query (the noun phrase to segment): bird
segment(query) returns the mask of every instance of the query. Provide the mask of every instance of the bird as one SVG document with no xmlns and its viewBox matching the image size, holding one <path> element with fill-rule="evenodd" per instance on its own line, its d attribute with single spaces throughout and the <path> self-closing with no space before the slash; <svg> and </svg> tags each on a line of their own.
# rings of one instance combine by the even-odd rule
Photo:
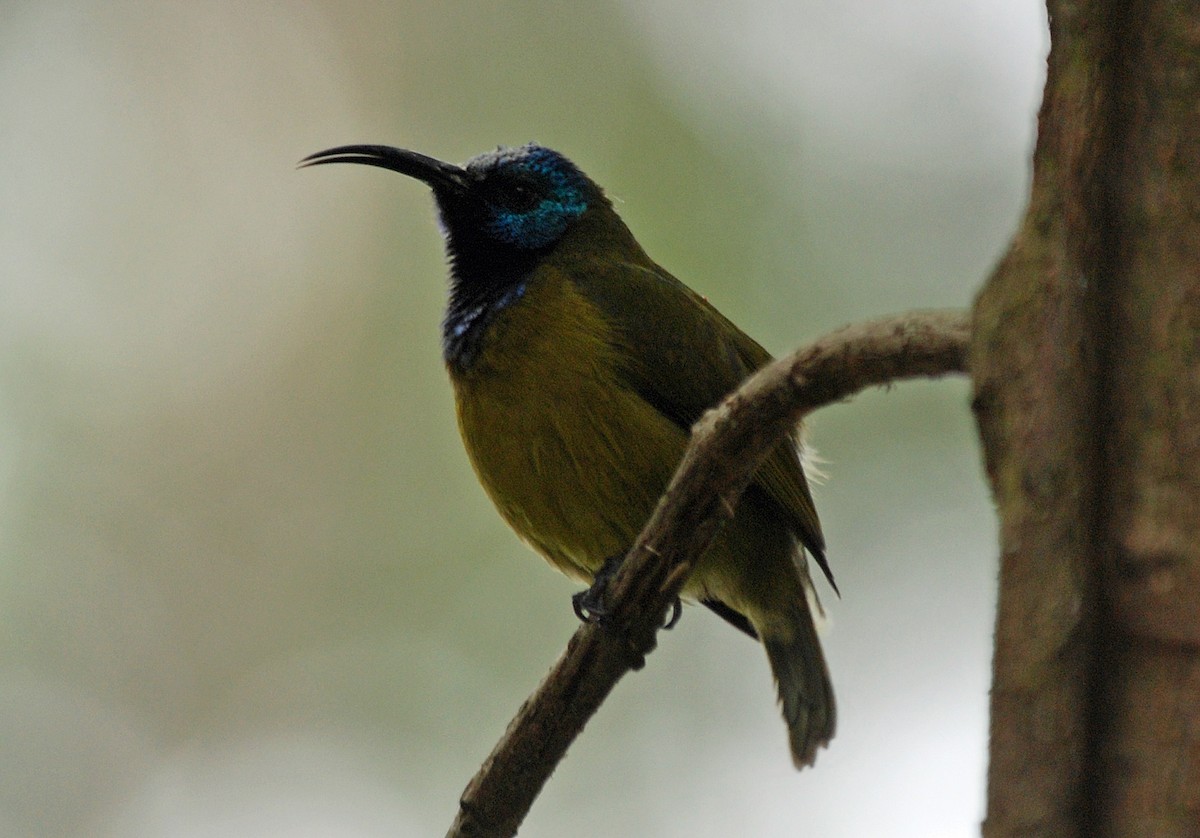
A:
<svg viewBox="0 0 1200 838">
<path fill-rule="evenodd" d="M 651 260 L 600 187 L 560 152 L 531 143 L 488 151 L 459 166 L 414 151 L 382 145 L 343 145 L 307 156 L 300 166 L 349 163 L 378 167 L 416 179 L 432 189 L 447 254 L 450 293 L 442 324 L 442 353 L 454 393 L 458 427 L 475 474 L 504 521 L 556 569 L 591 588 L 575 598 L 576 612 L 585 618 L 603 617 L 603 584 L 636 539 L 682 458 L 693 422 L 773 357 L 701 296 Z M 836 714 L 833 687 L 812 614 L 819 607 L 806 560 L 812 557 L 837 592 L 802 460 L 801 427 L 770 454 L 711 546 L 697 562 L 682 592 L 763 645 L 773 675 L 796 768 L 809 767 L 835 734 Z"/>
</svg>

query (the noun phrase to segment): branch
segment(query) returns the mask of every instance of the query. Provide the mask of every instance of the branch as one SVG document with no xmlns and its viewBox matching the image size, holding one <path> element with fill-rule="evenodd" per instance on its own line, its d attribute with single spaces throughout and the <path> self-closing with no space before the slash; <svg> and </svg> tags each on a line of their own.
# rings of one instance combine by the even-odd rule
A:
<svg viewBox="0 0 1200 838">
<path fill-rule="evenodd" d="M 867 387 L 915 377 L 931 377 L 964 372 L 970 318 L 959 312 L 910 313 L 845 327 L 759 371 L 694 426 L 692 442 L 658 506 L 609 587 L 605 625 L 585 624 L 576 631 L 566 650 L 534 694 L 524 703 L 499 743 L 466 788 L 448 836 L 512 836 L 566 750 L 621 677 L 644 663 L 644 656 L 655 647 L 655 635 L 698 558 L 703 554 L 766 456 L 808 411 L 849 397 Z"/>
</svg>

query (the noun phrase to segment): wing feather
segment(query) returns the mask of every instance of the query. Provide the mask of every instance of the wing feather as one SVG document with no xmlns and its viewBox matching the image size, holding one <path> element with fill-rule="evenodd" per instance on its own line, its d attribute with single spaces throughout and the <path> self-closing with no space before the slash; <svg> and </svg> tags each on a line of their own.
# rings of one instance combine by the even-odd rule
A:
<svg viewBox="0 0 1200 838">
<path fill-rule="evenodd" d="M 629 387 L 687 433 L 706 409 L 715 405 L 753 372 L 771 362 L 772 356 L 699 295 L 652 262 L 645 265 L 624 262 L 582 272 L 575 279 L 582 292 L 616 324 L 621 357 L 629 359 L 620 371 Z M 817 514 L 800 460 L 796 433 L 771 453 L 754 480 L 787 516 L 798 538 L 821 567 L 836 592 L 836 586 L 824 556 L 824 541 Z"/>
</svg>

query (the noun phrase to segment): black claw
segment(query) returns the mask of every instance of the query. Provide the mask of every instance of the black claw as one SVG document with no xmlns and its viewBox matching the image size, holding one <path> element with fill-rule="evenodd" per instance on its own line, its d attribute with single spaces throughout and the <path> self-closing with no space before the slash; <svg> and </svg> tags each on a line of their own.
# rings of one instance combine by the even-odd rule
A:
<svg viewBox="0 0 1200 838">
<path fill-rule="evenodd" d="M 672 604 L 672 610 L 670 618 L 663 625 L 663 630 L 671 630 L 678 622 L 681 617 L 682 611 L 682 605 L 680 597 L 676 597 Z"/>
<path fill-rule="evenodd" d="M 600 569 L 594 574 L 593 583 L 588 589 L 578 592 L 572 596 L 573 611 L 582 622 L 591 623 L 601 623 L 609 615 L 604 600 L 608 585 L 618 569 L 624 557 L 624 553 L 619 553 L 607 558 Z"/>
<path fill-rule="evenodd" d="M 609 611 L 604 601 L 608 585 L 624 558 L 624 554 L 618 554 L 608 558 L 594 576 L 592 586 L 571 596 L 574 613 L 581 622 L 601 625 L 612 628 L 608 623 Z M 644 664 L 644 654 L 625 636 L 631 669 L 640 670 Z M 672 603 L 670 614 L 663 625 L 663 629 L 671 629 L 676 625 L 682 615 L 682 602 L 677 596 Z"/>
<path fill-rule="evenodd" d="M 607 615 L 607 611 L 597 591 L 592 587 L 571 596 L 574 613 L 581 622 L 590 623 L 600 623 Z"/>
</svg>

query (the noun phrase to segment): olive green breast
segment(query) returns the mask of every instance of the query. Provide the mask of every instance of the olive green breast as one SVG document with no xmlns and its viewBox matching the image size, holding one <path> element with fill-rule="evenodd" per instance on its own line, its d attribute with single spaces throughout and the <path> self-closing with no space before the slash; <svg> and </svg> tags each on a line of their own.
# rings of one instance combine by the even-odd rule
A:
<svg viewBox="0 0 1200 838">
<path fill-rule="evenodd" d="M 648 518 L 681 457 L 686 444 L 686 434 L 619 381 L 617 347 L 608 321 L 562 271 L 543 265 L 528 282 L 523 297 L 497 314 L 489 327 L 475 361 L 466 371 L 451 368 L 460 430 L 468 455 L 485 490 L 514 530 L 566 574 L 586 582 L 606 557 L 627 549 Z"/>
</svg>

